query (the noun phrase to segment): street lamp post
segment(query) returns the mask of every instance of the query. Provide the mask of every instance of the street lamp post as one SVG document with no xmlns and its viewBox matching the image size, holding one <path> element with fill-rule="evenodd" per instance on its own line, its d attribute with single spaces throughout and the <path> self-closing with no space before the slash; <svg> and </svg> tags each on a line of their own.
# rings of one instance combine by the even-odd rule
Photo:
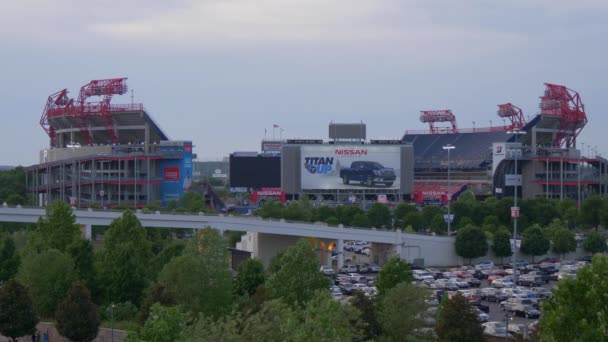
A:
<svg viewBox="0 0 608 342">
<path fill-rule="evenodd" d="M 516 263 L 518 250 L 517 243 L 517 224 L 519 213 L 519 209 L 517 204 L 518 198 L 518 188 L 519 184 L 517 160 L 518 156 L 517 151 L 514 156 L 515 179 L 514 192 L 514 206 L 512 209 L 513 223 L 514 221 L 513 232 L 513 251 L 512 256 L 513 278 L 512 287 L 515 288 L 517 280 L 517 270 Z M 517 145 L 518 136 L 526 134 L 526 131 L 521 131 L 517 128 L 511 131 L 507 131 L 507 134 L 512 134 L 515 138 L 515 144 Z"/>
<path fill-rule="evenodd" d="M 447 215 L 448 235 L 449 237 L 451 234 L 451 223 L 452 219 L 451 212 L 451 195 L 450 191 L 451 187 L 450 176 L 450 150 L 454 149 L 456 147 L 449 144 L 443 146 L 443 150 L 447 150 L 448 156 L 448 164 L 447 183 L 448 181 L 447 190 L 447 208 L 448 212 Z"/>
</svg>

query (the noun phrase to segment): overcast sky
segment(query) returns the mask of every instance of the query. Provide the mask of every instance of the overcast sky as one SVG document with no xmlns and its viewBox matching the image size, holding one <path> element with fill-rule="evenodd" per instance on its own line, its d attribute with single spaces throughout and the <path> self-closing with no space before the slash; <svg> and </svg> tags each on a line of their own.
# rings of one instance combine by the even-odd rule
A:
<svg viewBox="0 0 608 342">
<path fill-rule="evenodd" d="M 0 118 L 0 165 L 30 165 L 38 162 L 38 151 L 48 146 L 48 138 L 38 123 L 48 94 L 67 87 L 75 98 L 79 87 L 93 79 L 126 77 L 138 103 L 142 101 L 171 139 L 192 139 L 200 160 L 217 160 L 233 151 L 257 151 L 266 128 L 270 139 L 274 123 L 284 128 L 283 137 L 327 138 L 328 122 L 366 122 L 369 137 L 399 138 L 406 129 L 425 129 L 418 119 L 420 109 L 453 109 L 460 127 L 497 125 L 496 104 L 510 102 L 522 107 L 526 115 L 536 115 L 544 82 L 563 84 L 580 92 L 590 122 L 578 139 L 608 155 L 608 142 L 603 138 L 608 127 L 608 0 L 415 1 L 411 0 L 110 0 L 22 0 L 0 2 Z M 129 103 L 129 96 L 115 97 L 113 103 Z"/>
</svg>

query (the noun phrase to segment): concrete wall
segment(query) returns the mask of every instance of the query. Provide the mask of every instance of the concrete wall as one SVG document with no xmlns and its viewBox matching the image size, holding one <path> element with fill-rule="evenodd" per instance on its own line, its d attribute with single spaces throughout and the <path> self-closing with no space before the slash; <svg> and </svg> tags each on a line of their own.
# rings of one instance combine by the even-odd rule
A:
<svg viewBox="0 0 608 342">
<path fill-rule="evenodd" d="M 475 264 L 482 261 L 492 261 L 498 264 L 510 262 L 510 258 L 495 257 L 490 247 L 486 256 L 479 258 L 475 258 L 470 261 L 457 255 L 455 251 L 453 238 L 440 237 L 424 240 L 408 238 L 408 234 L 402 234 L 402 244 L 372 243 L 370 260 L 381 265 L 393 256 L 398 254 L 403 259 L 411 263 L 420 258 L 426 267 L 448 267 Z M 267 267 L 274 256 L 296 243 L 301 238 L 293 236 L 257 233 L 248 233 L 243 236 L 241 242 L 237 243 L 237 249 L 252 251 L 252 256 L 261 260 Z M 311 246 L 317 251 L 322 265 L 331 265 L 331 253 L 328 247 L 336 240 L 310 238 Z M 576 252 L 566 254 L 565 259 L 574 259 L 585 254 L 580 247 Z M 533 258 L 537 261 L 547 257 L 560 257 L 562 256 L 551 253 Z M 532 262 L 533 257 L 519 253 L 516 259 L 524 259 Z"/>
</svg>

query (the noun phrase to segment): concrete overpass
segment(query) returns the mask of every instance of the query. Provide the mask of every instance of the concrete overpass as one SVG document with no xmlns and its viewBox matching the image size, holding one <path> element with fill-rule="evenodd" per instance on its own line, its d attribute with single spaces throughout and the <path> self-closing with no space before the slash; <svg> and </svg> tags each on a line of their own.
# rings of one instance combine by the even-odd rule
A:
<svg viewBox="0 0 608 342">
<path fill-rule="evenodd" d="M 330 253 L 332 248 L 343 251 L 344 240 L 360 240 L 372 243 L 372 253 L 383 253 L 382 261 L 394 254 L 410 261 L 416 258 L 423 258 L 426 265 L 442 266 L 460 264 L 463 260 L 456 255 L 453 247 L 454 238 L 402 233 L 401 231 L 346 227 L 340 226 L 334 227 L 321 223 L 311 223 L 291 222 L 283 220 L 263 219 L 256 217 L 241 217 L 205 214 L 147 213 L 137 210 L 136 215 L 144 227 L 199 229 L 210 227 L 223 231 L 229 230 L 258 233 L 258 240 L 253 251 L 255 256 L 267 264 L 270 258 L 302 237 L 317 239 L 322 254 Z M 107 226 L 115 219 L 122 215 L 121 211 L 82 209 L 74 209 L 77 223 L 84 226 L 85 237 L 90 239 L 92 225 Z M 0 207 L 0 222 L 17 222 L 34 223 L 46 214 L 44 208 L 18 207 Z M 342 265 L 344 261 L 343 253 L 338 253 L 338 266 Z M 327 255 L 321 255 L 323 261 L 328 259 Z"/>
</svg>

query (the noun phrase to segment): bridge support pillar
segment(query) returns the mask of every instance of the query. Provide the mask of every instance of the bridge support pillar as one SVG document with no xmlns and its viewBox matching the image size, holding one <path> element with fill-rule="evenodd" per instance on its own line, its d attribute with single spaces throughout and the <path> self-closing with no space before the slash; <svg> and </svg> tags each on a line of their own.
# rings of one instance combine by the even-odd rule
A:
<svg viewBox="0 0 608 342">
<path fill-rule="evenodd" d="M 344 240 L 342 239 L 338 239 L 337 242 L 336 246 L 338 255 L 337 262 L 337 268 L 340 269 L 343 265 L 344 267 Z"/>
<path fill-rule="evenodd" d="M 92 225 L 90 224 L 86 224 L 81 226 L 83 226 L 83 228 L 84 238 L 87 240 L 91 240 L 92 238 Z"/>
</svg>

